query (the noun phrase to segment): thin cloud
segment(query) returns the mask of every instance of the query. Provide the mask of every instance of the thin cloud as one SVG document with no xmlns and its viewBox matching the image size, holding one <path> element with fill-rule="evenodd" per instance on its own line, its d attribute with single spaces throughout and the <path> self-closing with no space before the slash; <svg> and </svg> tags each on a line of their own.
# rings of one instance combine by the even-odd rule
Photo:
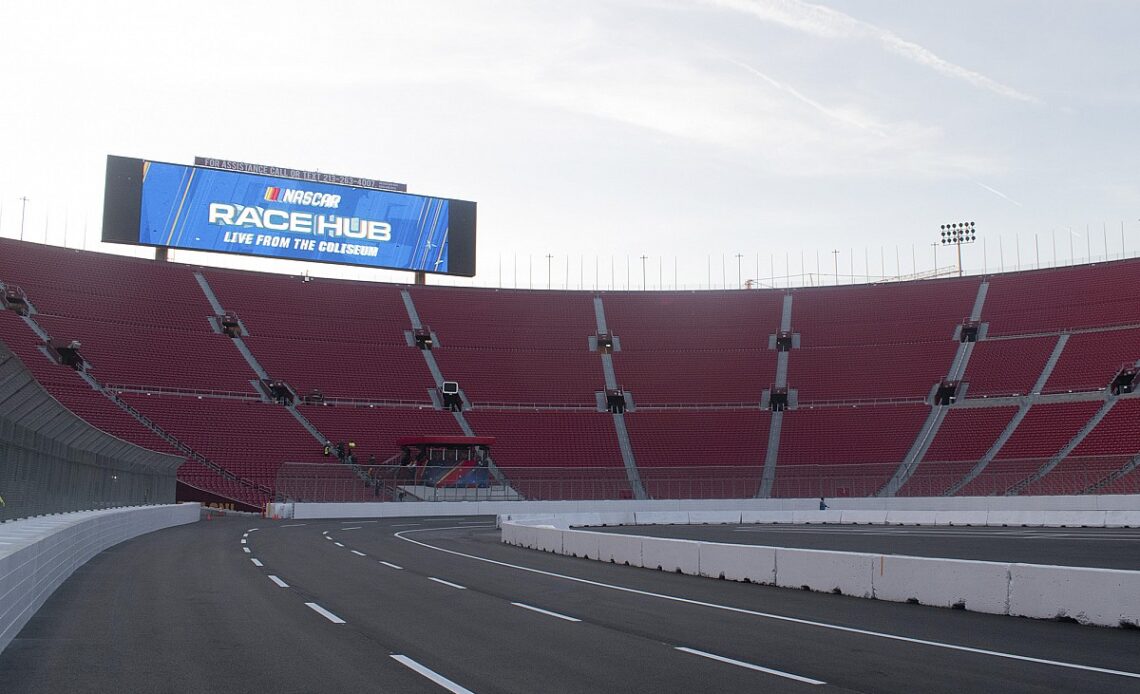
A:
<svg viewBox="0 0 1140 694">
<path fill-rule="evenodd" d="M 984 184 L 977 180 L 971 179 L 971 181 L 980 187 L 989 192 L 1019 207 L 1024 207 L 1021 203 L 1011 198 L 1002 192 L 989 186 Z"/>
<path fill-rule="evenodd" d="M 852 118 L 845 114 L 828 107 L 803 94 L 794 88 L 773 78 L 765 73 L 748 64 L 724 55 L 717 55 L 723 60 L 742 69 L 777 89 L 790 95 L 801 102 L 830 118 L 843 123 L 872 133 L 880 137 L 886 138 L 888 136 L 882 130 L 874 126 Z"/>
<path fill-rule="evenodd" d="M 1028 103 L 1041 103 L 1038 98 L 944 59 L 919 44 L 907 40 L 888 30 L 833 9 L 796 0 L 700 0 L 706 4 L 749 14 L 756 18 L 824 38 L 867 38 L 875 41 L 892 53 L 942 74 L 1007 98 Z"/>
</svg>

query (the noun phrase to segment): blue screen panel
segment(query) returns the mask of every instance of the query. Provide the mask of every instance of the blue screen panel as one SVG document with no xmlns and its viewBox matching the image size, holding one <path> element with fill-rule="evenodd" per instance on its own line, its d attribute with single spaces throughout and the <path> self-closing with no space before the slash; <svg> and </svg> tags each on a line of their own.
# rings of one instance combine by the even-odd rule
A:
<svg viewBox="0 0 1140 694">
<path fill-rule="evenodd" d="M 146 162 L 143 167 L 138 243 L 147 245 L 373 267 L 447 273 L 451 200 L 446 199 L 270 177 L 167 163 Z"/>
</svg>

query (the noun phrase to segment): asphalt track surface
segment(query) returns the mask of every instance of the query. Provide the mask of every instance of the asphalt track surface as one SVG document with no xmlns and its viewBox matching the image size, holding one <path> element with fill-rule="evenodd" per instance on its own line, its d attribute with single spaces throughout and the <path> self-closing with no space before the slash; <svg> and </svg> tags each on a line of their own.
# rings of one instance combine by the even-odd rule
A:
<svg viewBox="0 0 1140 694">
<path fill-rule="evenodd" d="M 714 580 L 558 556 L 503 545 L 489 518 L 274 522 L 230 518 L 164 530 L 123 543 L 95 557 L 64 583 L 0 657 L 0 689 L 6 694 L 73 692 L 588 692 L 1057 692 L 1140 692 L 1140 631 L 1014 618 Z"/>
<path fill-rule="evenodd" d="M 1045 528 L 995 527 L 807 525 L 746 525 L 677 525 L 588 528 L 595 531 L 729 543 L 990 561 L 1135 570 L 1140 570 L 1140 528 Z"/>
</svg>

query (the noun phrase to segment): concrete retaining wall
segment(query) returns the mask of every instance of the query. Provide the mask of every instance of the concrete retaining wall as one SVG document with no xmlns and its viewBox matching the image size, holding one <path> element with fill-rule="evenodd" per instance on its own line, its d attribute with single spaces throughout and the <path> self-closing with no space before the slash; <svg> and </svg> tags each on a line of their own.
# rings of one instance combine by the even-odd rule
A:
<svg viewBox="0 0 1140 694">
<path fill-rule="evenodd" d="M 960 560 L 729 544 L 583 531 L 569 528 L 564 519 L 546 517 L 542 520 L 500 519 L 503 543 L 534 548 L 536 530 L 544 533 L 542 548 L 564 554 L 694 575 L 894 601 L 1038 618 L 1068 618 L 1082 623 L 1107 626 L 1140 625 L 1140 571 L 1129 571 Z"/>
<path fill-rule="evenodd" d="M 197 503 L 65 513 L 0 524 L 0 652 L 5 648 L 48 598 L 74 571 L 100 552 L 123 541 L 163 528 L 195 522 L 199 519 L 200 507 Z"/>
<path fill-rule="evenodd" d="M 307 519 L 334 518 L 374 518 L 420 516 L 500 515 L 505 518 L 532 517 L 537 514 L 562 517 L 574 526 L 648 524 L 727 523 L 822 523 L 1031 526 L 1050 525 L 1140 527 L 1140 495 L 1032 497 L 828 498 L 829 511 L 818 511 L 818 499 L 681 500 L 641 501 L 567 501 L 425 502 L 293 503 L 272 505 L 271 517 Z"/>
</svg>

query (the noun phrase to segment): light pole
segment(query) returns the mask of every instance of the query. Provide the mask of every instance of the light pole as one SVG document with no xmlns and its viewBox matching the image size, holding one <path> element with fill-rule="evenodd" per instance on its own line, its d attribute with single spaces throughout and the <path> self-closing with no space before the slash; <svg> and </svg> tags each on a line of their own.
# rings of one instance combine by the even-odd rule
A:
<svg viewBox="0 0 1140 694">
<path fill-rule="evenodd" d="M 27 196 L 19 197 L 19 240 L 24 240 L 24 212 L 27 208 Z"/>
<path fill-rule="evenodd" d="M 973 243 L 976 239 L 975 222 L 961 222 L 957 223 L 945 224 L 940 226 L 941 232 L 941 245 L 953 245 L 957 246 L 958 275 L 963 276 L 961 249 L 962 244 L 967 243 Z"/>
<path fill-rule="evenodd" d="M 552 260 L 554 256 L 551 254 L 547 254 L 546 257 L 548 261 L 548 290 L 552 288 Z"/>
<path fill-rule="evenodd" d="M 743 254 L 738 253 L 734 256 L 738 259 L 738 289 L 742 287 L 742 272 L 741 265 Z"/>
<path fill-rule="evenodd" d="M 640 256 L 643 268 L 643 292 L 648 288 L 646 286 L 647 282 L 646 267 L 646 263 L 648 256 L 644 254 Z"/>
</svg>

